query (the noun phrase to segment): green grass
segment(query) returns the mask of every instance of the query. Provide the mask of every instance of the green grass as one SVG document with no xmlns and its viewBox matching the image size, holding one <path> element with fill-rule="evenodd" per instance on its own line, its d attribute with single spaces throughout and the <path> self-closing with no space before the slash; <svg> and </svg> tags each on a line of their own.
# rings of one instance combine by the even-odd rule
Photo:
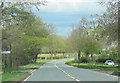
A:
<svg viewBox="0 0 120 83">
<path fill-rule="evenodd" d="M 2 82 L 2 74 L 0 74 L 0 83 Z"/>
<path fill-rule="evenodd" d="M 109 71 L 117 71 L 118 70 L 118 66 L 114 66 L 104 65 L 104 63 L 77 63 L 77 62 L 73 60 L 71 61 L 66 62 L 66 64 L 74 66 L 81 68 L 90 69 L 97 69 Z"/>
<path fill-rule="evenodd" d="M 28 72 L 7 72 L 9 73 L 4 73 L 2 76 L 2 81 L 18 81 L 22 79 L 30 73 Z"/>
<path fill-rule="evenodd" d="M 49 61 L 51 60 L 37 60 L 37 63 L 35 64 L 31 64 L 27 66 L 21 67 L 21 69 L 26 70 L 36 69 L 40 68 L 40 66 Z"/>
<path fill-rule="evenodd" d="M 35 64 L 31 64 L 24 66 L 15 67 L 11 68 L 5 68 L 1 69 L 3 70 L 2 79 L 2 81 L 18 81 L 22 79 L 28 75 L 29 73 L 30 75 L 30 70 L 36 69 L 40 68 L 40 66 L 49 61 L 51 60 L 37 60 L 37 63 Z"/>
</svg>

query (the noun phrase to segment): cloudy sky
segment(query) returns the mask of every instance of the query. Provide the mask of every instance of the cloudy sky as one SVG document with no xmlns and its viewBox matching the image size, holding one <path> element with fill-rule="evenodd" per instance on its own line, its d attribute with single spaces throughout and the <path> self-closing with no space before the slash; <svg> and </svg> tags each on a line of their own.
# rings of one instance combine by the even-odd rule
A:
<svg viewBox="0 0 120 83">
<path fill-rule="evenodd" d="M 35 8 L 34 13 L 38 16 L 39 16 L 46 22 L 52 24 L 56 27 L 57 34 L 60 35 L 68 36 L 71 29 L 71 26 L 74 25 L 78 25 L 80 21 L 80 20 L 82 17 L 86 17 L 86 18 L 90 19 L 90 15 L 93 14 L 100 14 L 106 9 L 95 1 L 97 0 L 47 0 L 47 2 L 48 2 L 46 6 L 40 6 L 40 11 L 37 11 Z"/>
</svg>

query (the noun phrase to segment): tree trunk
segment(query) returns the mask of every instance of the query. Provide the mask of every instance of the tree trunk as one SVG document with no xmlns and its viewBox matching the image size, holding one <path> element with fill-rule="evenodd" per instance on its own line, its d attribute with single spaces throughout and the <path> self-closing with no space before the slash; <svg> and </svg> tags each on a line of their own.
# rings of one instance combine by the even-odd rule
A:
<svg viewBox="0 0 120 83">
<path fill-rule="evenodd" d="M 93 63 L 94 62 L 93 53 L 91 53 L 91 57 Z"/>
<path fill-rule="evenodd" d="M 4 6 L 4 2 L 1 3 L 1 8 L 5 7 Z"/>
<path fill-rule="evenodd" d="M 35 57 L 35 64 L 37 60 L 37 54 Z"/>
<path fill-rule="evenodd" d="M 5 54 L 5 62 L 4 63 L 6 69 L 7 67 L 6 56 Z"/>
<path fill-rule="evenodd" d="M 81 53 L 79 49 L 78 54 L 78 59 L 79 61 L 81 56 L 80 53 Z"/>
</svg>

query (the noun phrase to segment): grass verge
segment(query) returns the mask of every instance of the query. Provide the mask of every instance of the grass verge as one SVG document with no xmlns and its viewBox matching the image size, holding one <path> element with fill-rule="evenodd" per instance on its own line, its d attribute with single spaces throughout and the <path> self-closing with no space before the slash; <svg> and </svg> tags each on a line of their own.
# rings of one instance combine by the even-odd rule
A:
<svg viewBox="0 0 120 83">
<path fill-rule="evenodd" d="M 111 74 L 115 75 L 120 76 L 120 71 L 118 70 L 118 66 L 114 66 L 104 65 L 104 63 L 79 63 L 74 60 L 73 60 L 66 62 L 66 64 L 80 68 L 91 69 L 98 69 L 106 71 L 113 71 L 113 73 Z"/>
<path fill-rule="evenodd" d="M 2 75 L 2 79 L 3 83 L 5 81 L 18 81 L 25 78 L 25 77 L 29 75 L 31 70 L 37 69 L 41 67 L 40 66 L 49 61 L 51 60 L 37 60 L 37 63 L 35 64 L 31 64 L 24 66 L 15 67 L 11 68 L 3 68 L 2 71 L 3 71 Z"/>
</svg>

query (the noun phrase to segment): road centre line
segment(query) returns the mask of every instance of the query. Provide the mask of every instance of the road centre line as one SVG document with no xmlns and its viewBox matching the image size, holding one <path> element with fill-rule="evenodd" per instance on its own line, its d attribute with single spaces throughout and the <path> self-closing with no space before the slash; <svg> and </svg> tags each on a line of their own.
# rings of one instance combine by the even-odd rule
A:
<svg viewBox="0 0 120 83">
<path fill-rule="evenodd" d="M 57 66 L 55 62 L 55 67 L 62 71 L 64 73 L 69 77 L 76 81 L 81 81 L 77 79 L 66 72 L 62 69 Z"/>
</svg>

